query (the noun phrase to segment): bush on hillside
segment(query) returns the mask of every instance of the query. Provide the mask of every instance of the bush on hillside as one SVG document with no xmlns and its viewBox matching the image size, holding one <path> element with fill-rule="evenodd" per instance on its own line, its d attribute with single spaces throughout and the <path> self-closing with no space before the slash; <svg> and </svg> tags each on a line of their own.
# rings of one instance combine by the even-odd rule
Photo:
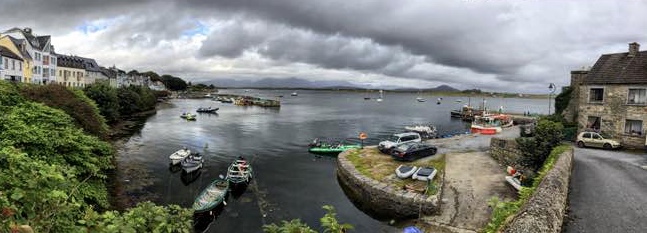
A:
<svg viewBox="0 0 647 233">
<path fill-rule="evenodd" d="M 530 168 L 536 172 L 544 163 L 544 162 L 554 147 L 558 146 L 563 138 L 563 131 L 564 129 L 561 123 L 552 121 L 545 119 L 540 119 L 535 128 L 534 137 L 523 137 L 517 138 L 518 148 L 522 153 L 521 159 L 517 162 L 523 166 Z"/>
<path fill-rule="evenodd" d="M 24 97 L 33 101 L 39 102 L 51 107 L 62 110 L 72 117 L 76 125 L 83 129 L 88 133 L 103 139 L 106 139 L 108 135 L 108 128 L 103 117 L 100 115 L 99 110 L 93 100 L 89 99 L 83 92 L 60 85 L 22 85 L 20 91 Z"/>
<path fill-rule="evenodd" d="M 117 93 L 117 89 L 112 87 L 106 82 L 96 82 L 96 83 L 86 86 L 83 90 L 86 95 L 95 102 L 99 109 L 101 115 L 105 118 L 107 122 L 111 124 L 116 122 L 119 118 L 119 99 Z"/>
</svg>

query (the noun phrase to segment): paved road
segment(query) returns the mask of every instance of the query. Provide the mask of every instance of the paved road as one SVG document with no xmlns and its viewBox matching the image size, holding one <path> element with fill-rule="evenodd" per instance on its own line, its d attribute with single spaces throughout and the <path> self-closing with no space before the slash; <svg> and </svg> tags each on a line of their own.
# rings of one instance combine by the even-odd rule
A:
<svg viewBox="0 0 647 233">
<path fill-rule="evenodd" d="M 569 192 L 570 209 L 564 231 L 569 233 L 582 232 L 647 232 L 647 170 L 640 167 L 647 165 L 647 154 L 632 154 L 625 152 L 583 148 L 585 149 L 576 148 L 574 155 L 574 164 Z"/>
</svg>

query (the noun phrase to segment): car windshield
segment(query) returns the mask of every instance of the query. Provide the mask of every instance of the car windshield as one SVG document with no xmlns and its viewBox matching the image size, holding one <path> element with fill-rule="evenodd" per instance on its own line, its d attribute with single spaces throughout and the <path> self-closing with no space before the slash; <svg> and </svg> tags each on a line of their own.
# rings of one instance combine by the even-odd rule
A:
<svg viewBox="0 0 647 233">
<path fill-rule="evenodd" d="M 398 146 L 397 145 L 397 150 L 401 151 L 405 151 L 409 149 L 409 147 L 410 147 L 414 144 L 410 143 L 406 143 L 402 144 Z"/>
<path fill-rule="evenodd" d="M 387 140 L 394 142 L 397 142 L 400 138 L 399 136 L 393 135 Z"/>
</svg>

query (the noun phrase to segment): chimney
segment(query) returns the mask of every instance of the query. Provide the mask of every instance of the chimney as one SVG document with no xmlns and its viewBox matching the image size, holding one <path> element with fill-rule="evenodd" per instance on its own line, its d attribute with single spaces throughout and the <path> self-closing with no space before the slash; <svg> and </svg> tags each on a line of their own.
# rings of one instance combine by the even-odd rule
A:
<svg viewBox="0 0 647 233">
<path fill-rule="evenodd" d="M 639 44 L 635 42 L 633 42 L 629 44 L 629 57 L 633 57 L 637 55 L 639 51 Z"/>
</svg>

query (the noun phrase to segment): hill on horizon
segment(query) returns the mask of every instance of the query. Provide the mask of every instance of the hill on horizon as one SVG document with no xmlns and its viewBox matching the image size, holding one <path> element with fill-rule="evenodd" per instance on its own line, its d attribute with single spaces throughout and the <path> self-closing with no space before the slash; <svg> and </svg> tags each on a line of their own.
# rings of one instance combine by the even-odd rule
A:
<svg viewBox="0 0 647 233">
<path fill-rule="evenodd" d="M 300 78 L 291 77 L 293 78 L 280 79 L 265 78 L 257 81 L 247 80 L 225 79 L 220 79 L 216 81 L 211 81 L 204 83 L 208 85 L 211 84 L 219 88 L 250 88 L 273 89 L 346 89 L 350 90 L 359 89 L 380 89 L 396 91 L 431 91 L 454 92 L 459 92 L 459 90 L 447 85 L 443 85 L 433 88 L 420 89 L 410 88 L 400 88 L 393 86 L 376 87 L 367 85 L 357 85 L 347 81 L 312 81 Z"/>
</svg>

